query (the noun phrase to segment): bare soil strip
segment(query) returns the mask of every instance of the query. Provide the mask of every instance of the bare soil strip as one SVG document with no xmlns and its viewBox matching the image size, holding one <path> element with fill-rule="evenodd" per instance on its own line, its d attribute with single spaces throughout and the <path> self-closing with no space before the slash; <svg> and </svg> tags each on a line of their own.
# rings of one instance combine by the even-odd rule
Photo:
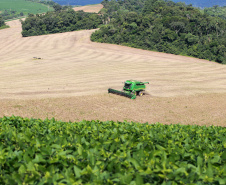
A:
<svg viewBox="0 0 226 185">
<path fill-rule="evenodd" d="M 226 66 L 212 62 L 193 58 L 155 52 L 108 44 L 94 43 L 90 42 L 90 35 L 96 30 L 89 30 L 23 38 L 21 35 L 21 25 L 19 21 L 15 20 L 7 23 L 12 28 L 0 30 L 0 108 L 0 116 L 13 114 L 17 115 L 40 118 L 50 117 L 54 116 L 58 119 L 65 120 L 97 119 L 104 120 L 130 120 L 144 122 L 180 123 L 187 124 L 205 124 L 226 125 L 226 96 Z M 128 79 L 133 79 L 151 82 L 147 87 L 148 95 L 133 101 L 123 97 L 107 94 L 107 88 L 122 89 L 122 82 Z"/>
</svg>

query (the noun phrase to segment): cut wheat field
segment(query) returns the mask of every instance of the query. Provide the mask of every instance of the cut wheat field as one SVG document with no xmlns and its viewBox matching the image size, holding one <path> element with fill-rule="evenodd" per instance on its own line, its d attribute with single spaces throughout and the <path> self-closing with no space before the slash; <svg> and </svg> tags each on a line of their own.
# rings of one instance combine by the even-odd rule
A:
<svg viewBox="0 0 226 185">
<path fill-rule="evenodd" d="M 93 12 L 98 13 L 103 7 L 103 5 L 101 4 L 92 4 L 94 5 L 81 6 L 72 8 L 76 11 L 83 10 L 85 12 Z"/>
<path fill-rule="evenodd" d="M 173 123 L 211 125 L 217 125 L 226 126 L 226 66 L 212 62 L 188 57 L 142 50 L 122 46 L 99 43 L 94 43 L 90 41 L 90 35 L 96 30 L 87 30 L 40 36 L 22 38 L 21 34 L 22 28 L 19 20 L 15 20 L 7 23 L 11 28 L 0 30 L 0 110 L 0 116 L 7 116 L 14 115 L 38 118 L 54 117 L 64 121 L 85 120 L 92 120 L 92 119 L 121 121 L 125 120 L 129 121 L 150 122 L 148 123 L 160 122 L 168 124 Z M 107 93 L 109 87 L 121 90 L 123 85 L 122 82 L 129 79 L 151 82 L 146 88 L 147 94 L 134 100 Z"/>
</svg>

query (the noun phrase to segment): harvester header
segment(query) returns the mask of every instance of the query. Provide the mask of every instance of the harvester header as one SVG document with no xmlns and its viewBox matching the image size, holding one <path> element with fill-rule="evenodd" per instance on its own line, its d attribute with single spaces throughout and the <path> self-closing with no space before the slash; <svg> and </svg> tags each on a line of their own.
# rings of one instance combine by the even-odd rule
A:
<svg viewBox="0 0 226 185">
<path fill-rule="evenodd" d="M 133 80 L 128 80 L 124 82 L 124 86 L 122 91 L 117 90 L 109 88 L 108 91 L 108 93 L 118 94 L 119 95 L 127 97 L 133 99 L 135 99 L 137 95 L 142 96 L 143 96 L 143 95 L 145 91 L 146 85 L 144 84 L 149 84 L 149 82 L 144 82 Z"/>
</svg>

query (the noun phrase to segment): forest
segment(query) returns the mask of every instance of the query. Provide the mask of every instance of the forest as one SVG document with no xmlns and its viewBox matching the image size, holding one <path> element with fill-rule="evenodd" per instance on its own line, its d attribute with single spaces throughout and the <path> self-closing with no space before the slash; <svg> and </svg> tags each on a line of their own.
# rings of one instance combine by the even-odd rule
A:
<svg viewBox="0 0 226 185">
<path fill-rule="evenodd" d="M 5 23 L 1 15 L 0 16 L 0 26 L 1 28 L 4 24 L 5 26 Z"/>
<path fill-rule="evenodd" d="M 0 14 L 0 29 L 1 29 L 5 28 L 10 27 L 6 25 L 4 20 L 2 16 Z"/>
<path fill-rule="evenodd" d="M 205 13 L 214 17 L 218 17 L 226 20 L 226 6 L 222 7 L 221 7 L 217 5 L 214 6 L 209 8 L 205 8 L 204 11 Z"/>
<path fill-rule="evenodd" d="M 154 0 L 117 0 L 119 1 L 111 0 L 112 1 L 105 0 L 101 3 L 105 6 L 102 12 L 102 17 L 106 24 L 101 26 L 100 30 L 96 31 L 91 37 L 92 41 L 102 42 L 122 45 L 149 50 L 174 54 L 179 55 L 190 56 L 226 64 L 226 20 L 218 17 L 213 17 L 204 12 L 202 12 L 197 8 L 193 7 L 184 3 L 176 3 L 172 1 Z"/>
<path fill-rule="evenodd" d="M 95 29 L 103 22 L 98 14 L 92 13 L 86 13 L 82 11 L 75 12 L 70 6 L 61 6 L 57 4 L 52 7 L 56 10 L 55 11 L 40 15 L 38 14 L 35 15 L 31 13 L 25 21 L 21 21 L 22 23 L 22 36 L 25 37 L 38 35 L 42 35 L 54 33 L 59 33 L 78 30 L 87 29 Z"/>
</svg>

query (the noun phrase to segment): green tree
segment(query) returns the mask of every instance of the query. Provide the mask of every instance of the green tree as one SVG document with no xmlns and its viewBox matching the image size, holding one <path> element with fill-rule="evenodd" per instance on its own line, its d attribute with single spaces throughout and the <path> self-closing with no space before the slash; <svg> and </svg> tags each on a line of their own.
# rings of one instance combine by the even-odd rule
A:
<svg viewBox="0 0 226 185">
<path fill-rule="evenodd" d="M 199 58 L 215 61 L 221 63 L 226 63 L 225 51 L 226 43 L 226 21 L 220 18 L 210 16 L 199 9 L 183 3 L 175 3 L 171 1 L 157 0 L 106 0 L 102 2 L 105 11 L 102 14 L 102 21 L 109 24 L 105 26 L 102 26 L 99 30 L 92 34 L 91 39 L 93 41 L 114 43 L 133 47 L 163 52 L 193 56 Z M 220 8 L 216 6 L 215 9 Z"/>
<path fill-rule="evenodd" d="M 22 21 L 22 34 L 24 37 L 54 33 L 59 33 L 63 32 L 79 30 L 84 29 L 94 29 L 98 27 L 98 26 L 102 24 L 101 16 L 95 13 L 86 13 L 82 11 L 75 12 L 72 8 L 68 8 L 67 10 L 48 12 L 46 14 L 40 15 L 36 15 L 30 14 L 29 17 L 24 20 L 26 21 Z"/>
<path fill-rule="evenodd" d="M 5 25 L 5 23 L 1 15 L 0 16 L 0 27 L 4 25 Z"/>
<path fill-rule="evenodd" d="M 60 11 L 64 8 L 62 6 L 58 4 L 54 4 L 53 7 L 55 11 Z"/>
</svg>

